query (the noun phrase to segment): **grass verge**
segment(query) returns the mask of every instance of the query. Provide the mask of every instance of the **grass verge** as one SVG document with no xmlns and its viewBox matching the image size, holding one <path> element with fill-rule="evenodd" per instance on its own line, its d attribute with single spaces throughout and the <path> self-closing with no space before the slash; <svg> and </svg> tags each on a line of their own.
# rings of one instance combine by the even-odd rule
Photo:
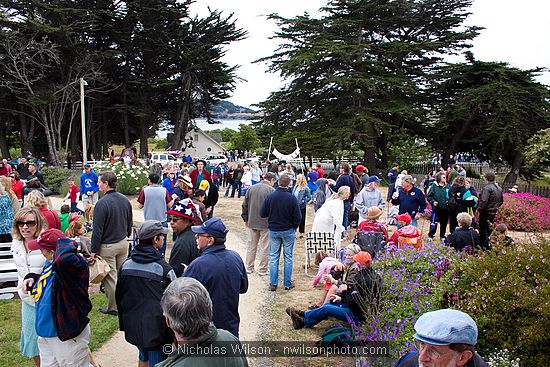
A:
<svg viewBox="0 0 550 367">
<path fill-rule="evenodd" d="M 34 366 L 31 360 L 22 356 L 19 351 L 21 323 L 21 302 L 17 299 L 6 301 L 0 301 L 0 365 L 9 365 L 13 367 L 30 367 Z M 92 334 L 89 346 L 92 351 L 94 351 L 101 347 L 118 329 L 118 318 L 100 313 L 96 310 L 106 302 L 104 294 L 91 294 L 90 298 L 92 302 L 93 308 L 89 315 Z"/>
</svg>

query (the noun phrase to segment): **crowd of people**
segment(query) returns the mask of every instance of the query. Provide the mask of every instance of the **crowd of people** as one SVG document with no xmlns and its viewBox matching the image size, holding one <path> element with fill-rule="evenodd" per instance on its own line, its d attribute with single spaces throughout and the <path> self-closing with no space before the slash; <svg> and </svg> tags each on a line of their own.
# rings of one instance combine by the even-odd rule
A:
<svg viewBox="0 0 550 367">
<path fill-rule="evenodd" d="M 64 199 L 71 201 L 57 212 L 48 201 L 42 176 L 37 167 L 23 160 L 8 170 L 0 180 L 0 234 L 2 242 L 10 242 L 19 277 L 18 290 L 22 303 L 21 354 L 35 360 L 36 366 L 97 365 L 88 348 L 90 334 L 89 263 L 104 260 L 110 267 L 102 282 L 107 304 L 98 311 L 117 317 L 128 342 L 138 347 L 140 366 L 173 366 L 196 365 L 188 360 L 190 355 L 178 351 L 170 356 L 162 346 L 173 343 L 238 342 L 240 321 L 238 296 L 248 291 L 248 275 L 268 276 L 269 291 L 278 291 L 281 252 L 283 256 L 283 289 L 289 291 L 296 287 L 293 277 L 295 243 L 306 235 L 306 216 L 308 206 L 313 206 L 315 212 L 311 232 L 329 232 L 333 234 L 336 253 L 315 253 L 315 263 L 320 267 L 312 287 L 323 284 L 323 291 L 307 311 L 288 306 L 286 310 L 295 329 L 311 327 L 330 317 L 346 322 L 360 323 L 375 310 L 383 289 L 380 275 L 371 266 L 377 252 L 359 241 L 360 234 L 380 233 L 379 239 L 388 245 L 420 247 L 415 240 L 424 236 L 419 230 L 419 221 L 426 217 L 430 219 L 429 240 L 433 240 L 439 226 L 439 240 L 462 252 L 466 247 L 488 249 L 491 238 L 498 237 L 509 245 L 513 243 L 502 223 L 496 226 L 496 236 L 491 235 L 495 214 L 502 202 L 502 191 L 491 172 L 486 174 L 486 184 L 478 194 L 459 165 L 430 174 L 425 193 L 411 176 L 394 165 L 387 173 L 388 193 L 385 198 L 380 190 L 381 178 L 368 174 L 368 167 L 341 163 L 338 172 L 325 173 L 321 164 L 299 171 L 290 164 L 267 163 L 263 169 L 255 162 L 245 166 L 238 163 L 211 165 L 202 160 L 182 163 L 179 167 L 164 167 L 160 173 L 152 172 L 137 198 L 138 207 L 143 209 L 144 222 L 135 228 L 132 206 L 128 198 L 117 191 L 117 176 L 109 171 L 97 173 L 87 164 L 76 186 L 74 177 L 68 177 L 68 191 Z M 418 353 L 404 357 L 399 366 L 427 365 L 427 361 L 449 356 L 449 363 L 432 365 L 469 366 L 481 358 L 474 352 L 478 330 L 469 316 L 451 309 L 419 317 L 415 328 Z M 220 192 L 226 196 L 243 196 L 241 215 L 248 233 L 245 259 L 226 247 L 228 229 L 223 219 L 213 216 Z M 169 228 L 173 234 L 171 251 L 166 250 Z M 244 357 L 231 360 L 232 365 L 247 365 Z M 389 212 L 386 221 L 379 220 L 385 211 Z M 206 359 L 198 365 L 216 365 Z M 342 245 L 355 236 L 354 244 Z M 445 328 L 453 329 L 445 335 Z M 396 222 L 395 230 L 389 223 Z"/>
</svg>

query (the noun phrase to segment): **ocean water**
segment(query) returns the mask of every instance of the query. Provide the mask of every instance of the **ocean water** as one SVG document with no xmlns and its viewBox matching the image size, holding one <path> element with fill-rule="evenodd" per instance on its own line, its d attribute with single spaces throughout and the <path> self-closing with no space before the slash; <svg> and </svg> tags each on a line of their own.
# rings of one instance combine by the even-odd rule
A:
<svg viewBox="0 0 550 367">
<path fill-rule="evenodd" d="M 240 124 L 250 124 L 251 122 L 247 120 L 243 119 L 220 119 L 220 124 L 211 124 L 207 123 L 206 119 L 202 118 L 200 119 L 196 119 L 196 123 L 199 128 L 204 131 L 211 130 L 220 129 L 222 130 L 226 128 L 232 129 L 238 132 Z M 156 135 L 157 140 L 158 139 L 167 137 L 167 134 L 171 131 L 159 130 Z"/>
</svg>

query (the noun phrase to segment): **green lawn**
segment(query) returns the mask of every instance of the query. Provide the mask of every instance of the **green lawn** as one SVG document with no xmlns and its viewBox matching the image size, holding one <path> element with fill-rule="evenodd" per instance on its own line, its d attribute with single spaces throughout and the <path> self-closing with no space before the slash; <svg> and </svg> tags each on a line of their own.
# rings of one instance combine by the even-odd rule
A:
<svg viewBox="0 0 550 367">
<path fill-rule="evenodd" d="M 21 305 L 18 299 L 6 301 L 0 301 L 0 361 L 9 361 L 9 365 L 13 367 L 30 367 L 34 366 L 31 360 L 27 359 L 20 354 L 19 350 L 21 318 Z M 92 351 L 96 350 L 109 339 L 114 332 L 118 330 L 118 318 L 111 316 L 102 314 L 98 312 L 98 308 L 106 303 L 106 298 L 104 294 L 94 294 L 90 296 L 93 306 L 93 308 L 89 315 L 92 334 L 91 336 L 90 347 Z"/>
</svg>

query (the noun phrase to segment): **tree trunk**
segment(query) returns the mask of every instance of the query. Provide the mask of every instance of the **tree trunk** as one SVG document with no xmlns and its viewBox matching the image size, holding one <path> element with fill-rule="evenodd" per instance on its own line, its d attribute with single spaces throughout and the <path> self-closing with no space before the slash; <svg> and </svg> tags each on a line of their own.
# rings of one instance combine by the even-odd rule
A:
<svg viewBox="0 0 550 367">
<path fill-rule="evenodd" d="M 144 156 L 146 157 L 148 153 L 148 144 L 147 129 L 144 122 L 140 120 L 140 124 L 139 128 L 140 134 L 140 156 Z"/>
<path fill-rule="evenodd" d="M 127 93 L 126 89 L 126 85 L 124 85 L 123 92 L 123 102 L 124 106 L 123 117 L 124 139 L 125 148 L 130 146 L 129 126 L 128 121 L 128 114 L 127 97 L 126 93 Z"/>
<path fill-rule="evenodd" d="M 10 157 L 9 148 L 7 142 L 7 133 L 11 130 L 11 126 L 12 124 L 10 120 L 9 122 L 1 123 L 2 129 L 5 132 L 0 134 L 0 152 L 2 155 L 2 157 L 6 157 L 4 158 Z"/>
<path fill-rule="evenodd" d="M 504 181 L 504 184 L 509 185 L 514 185 L 516 182 L 519 176 L 520 169 L 524 159 L 522 152 L 516 151 L 512 165 L 511 169 L 510 170 L 507 174 Z"/>
<path fill-rule="evenodd" d="M 23 114 L 19 114 L 19 118 L 21 135 L 21 156 L 26 158 L 29 152 L 33 153 L 33 142 L 32 144 L 35 128 L 35 120 L 29 120 L 27 116 Z"/>
</svg>

